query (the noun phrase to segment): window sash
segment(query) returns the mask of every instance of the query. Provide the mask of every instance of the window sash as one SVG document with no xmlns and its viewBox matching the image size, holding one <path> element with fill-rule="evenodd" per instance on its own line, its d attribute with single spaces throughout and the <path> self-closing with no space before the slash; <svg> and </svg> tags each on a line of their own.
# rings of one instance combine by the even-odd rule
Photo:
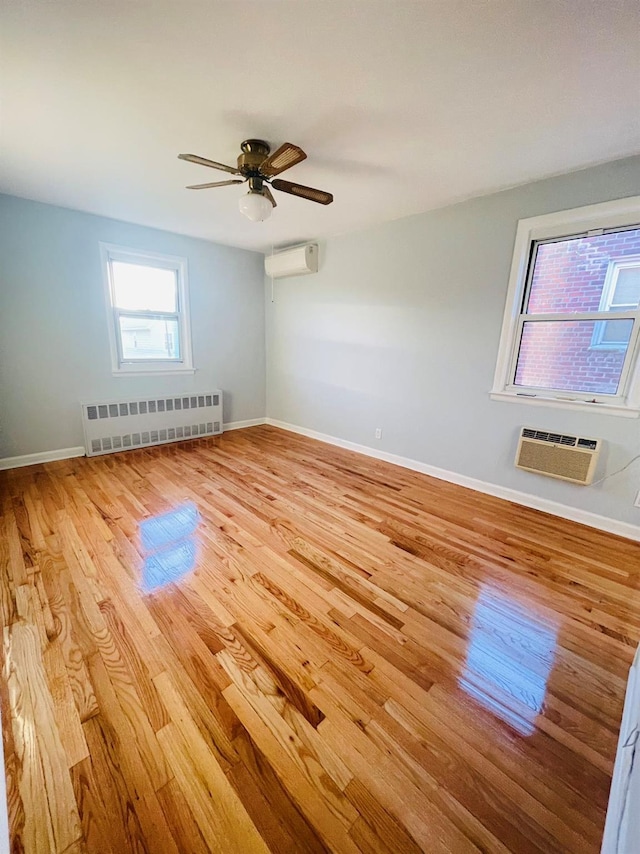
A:
<svg viewBox="0 0 640 854">
<path fill-rule="evenodd" d="M 181 312 L 180 299 L 180 268 L 175 264 L 171 262 L 151 261 L 144 263 L 139 259 L 135 261 L 133 257 L 124 255 L 118 258 L 116 254 L 110 254 L 108 263 L 109 273 L 109 284 L 111 304 L 114 309 L 118 308 L 122 311 L 153 311 L 158 313 L 162 313 L 155 309 L 128 309 L 117 305 L 115 290 L 115 277 L 113 267 L 113 263 L 124 263 L 133 266 L 164 270 L 174 273 L 174 288 L 176 312 Z"/>
<path fill-rule="evenodd" d="M 636 319 L 640 314 L 640 310 L 636 309 L 629 310 L 609 311 L 604 310 L 588 312 L 564 312 L 550 313 L 528 314 L 524 312 L 520 314 L 520 319 L 526 322 L 563 321 L 592 321 L 626 319 Z"/>
<path fill-rule="evenodd" d="M 519 316 L 514 339 L 514 343 L 508 383 L 505 390 L 521 396 L 527 396 L 527 394 L 560 396 L 564 399 L 597 401 L 599 397 L 608 402 L 625 400 L 628 392 L 628 382 L 637 349 L 640 330 L 640 310 L 633 312 L 611 312 L 567 313 L 531 315 L 524 313 Z M 634 320 L 616 394 L 608 394 L 600 392 L 584 392 L 576 390 L 529 386 L 515 383 L 524 325 L 526 323 L 553 321 L 558 322 L 615 320 L 614 319 Z"/>
<path fill-rule="evenodd" d="M 534 237 L 531 242 L 533 249 L 533 244 L 538 245 L 561 242 L 572 239 L 576 239 L 635 230 L 640 228 L 640 220 L 632 222 L 625 222 L 624 224 L 607 226 L 602 228 L 583 228 L 576 231 L 569 229 L 565 232 L 564 230 L 560 230 L 552 236 L 546 237 Z"/>
<path fill-rule="evenodd" d="M 604 234 L 617 233 L 640 229 L 640 222 L 622 227 L 613 227 L 566 234 L 544 239 L 532 239 L 529 246 L 528 263 L 524 289 L 522 290 L 521 313 L 527 313 L 539 247 L 547 244 L 563 242 L 573 239 L 587 238 Z M 640 256 L 629 256 L 611 261 L 606 276 L 601 299 L 600 309 L 603 310 L 604 301 L 613 297 L 619 271 L 623 268 L 637 266 L 640 262 Z"/>
<path fill-rule="evenodd" d="M 135 317 L 157 319 L 169 319 L 180 318 L 181 311 L 169 312 L 164 312 L 152 310 L 144 310 L 122 309 L 114 306 L 113 311 L 118 316 L 125 316 L 135 318 Z"/>
<path fill-rule="evenodd" d="M 108 249 L 108 262 L 110 267 L 112 262 L 119 262 L 129 264 L 136 266 L 142 266 L 168 270 L 175 272 L 179 277 L 181 267 L 180 260 L 162 256 L 156 256 L 152 253 L 148 253 L 144 251 L 137 252 L 134 250 Z"/>
<path fill-rule="evenodd" d="M 179 313 L 157 312 L 126 310 L 115 308 L 113 310 L 116 340 L 119 364 L 180 364 L 184 362 L 183 356 L 181 318 Z M 124 357 L 120 322 L 121 317 L 127 317 L 154 320 L 176 320 L 178 337 L 177 348 L 181 356 L 174 358 L 152 358 L 144 357 L 138 358 Z"/>
</svg>

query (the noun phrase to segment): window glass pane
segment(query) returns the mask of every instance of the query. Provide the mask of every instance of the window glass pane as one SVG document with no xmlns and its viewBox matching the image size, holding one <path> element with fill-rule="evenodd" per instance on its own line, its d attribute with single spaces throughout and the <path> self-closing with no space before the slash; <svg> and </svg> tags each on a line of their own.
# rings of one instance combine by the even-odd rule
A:
<svg viewBox="0 0 640 854">
<path fill-rule="evenodd" d="M 123 360 L 137 359 L 154 360 L 180 359 L 179 325 L 177 318 L 156 318 L 120 316 L 119 319 L 122 348 L 122 356 Z"/>
<path fill-rule="evenodd" d="M 177 312 L 177 289 L 176 272 L 172 270 L 117 261 L 112 261 L 111 266 L 113 279 L 115 306 L 127 310 L 139 310 L 169 312 Z"/>
<path fill-rule="evenodd" d="M 612 300 L 612 306 L 630 307 L 634 309 L 638 307 L 640 300 L 640 263 L 638 266 L 621 268 L 618 272 L 615 290 Z"/>
<path fill-rule="evenodd" d="M 616 394 L 634 321 L 622 319 L 602 322 L 610 339 L 621 343 L 613 347 L 594 347 L 593 342 L 599 338 L 595 328 L 601 324 L 591 321 L 558 321 L 524 322 L 515 379 L 515 385 L 547 389 L 553 389 L 600 394 Z"/>
<path fill-rule="evenodd" d="M 573 238 L 539 244 L 537 248 L 526 313 L 588 312 L 600 310 L 602 294 L 610 261 L 622 261 L 627 257 L 640 254 L 640 228 L 630 230 L 614 232 L 588 237 Z M 627 278 L 623 287 L 627 288 Z"/>
</svg>

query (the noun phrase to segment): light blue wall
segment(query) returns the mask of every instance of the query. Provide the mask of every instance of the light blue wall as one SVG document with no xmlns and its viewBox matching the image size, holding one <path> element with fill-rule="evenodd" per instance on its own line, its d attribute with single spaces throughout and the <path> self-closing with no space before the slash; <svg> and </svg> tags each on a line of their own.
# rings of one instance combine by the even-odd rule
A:
<svg viewBox="0 0 640 854">
<path fill-rule="evenodd" d="M 265 409 L 263 255 L 0 194 L 0 458 L 83 445 L 79 404 L 80 400 L 167 394 L 221 387 L 224 391 L 225 422 L 264 417 Z M 193 349 L 196 374 L 186 376 L 112 377 L 99 245 L 100 241 L 188 258 Z"/>
<path fill-rule="evenodd" d="M 330 240 L 321 247 L 321 269 L 317 275 L 276 281 L 274 304 L 267 286 L 267 413 L 272 418 L 488 482 L 638 525 L 640 510 L 632 505 L 640 486 L 640 462 L 604 484 L 587 488 L 516 470 L 513 465 L 519 428 L 524 425 L 606 439 L 597 475 L 617 469 L 640 452 L 640 420 L 499 402 L 488 399 L 493 377 L 518 219 L 640 193 L 640 156 L 540 182 Z M 373 431 L 382 426 L 383 438 L 376 442 Z"/>
</svg>

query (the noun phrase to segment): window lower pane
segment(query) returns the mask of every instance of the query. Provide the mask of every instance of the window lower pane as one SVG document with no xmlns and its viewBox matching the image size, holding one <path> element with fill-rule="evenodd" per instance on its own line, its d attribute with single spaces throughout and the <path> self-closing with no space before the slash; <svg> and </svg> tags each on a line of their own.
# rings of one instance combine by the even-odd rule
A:
<svg viewBox="0 0 640 854">
<path fill-rule="evenodd" d="M 633 320 L 620 319 L 608 321 L 554 321 L 524 322 L 514 383 L 518 386 L 612 395 L 618 392 L 621 375 L 633 326 Z M 601 325 L 606 326 L 606 336 L 610 344 L 606 348 L 594 346 L 594 341 L 600 339 L 603 331 Z"/>
<path fill-rule="evenodd" d="M 124 316 L 120 315 L 119 320 L 122 354 L 122 360 L 181 360 L 178 318 L 155 318 Z"/>
</svg>

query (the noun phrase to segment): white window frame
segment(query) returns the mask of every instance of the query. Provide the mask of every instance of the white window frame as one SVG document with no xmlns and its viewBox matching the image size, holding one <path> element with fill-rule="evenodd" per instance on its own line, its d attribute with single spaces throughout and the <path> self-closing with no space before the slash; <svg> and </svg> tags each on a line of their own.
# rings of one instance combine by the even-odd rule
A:
<svg viewBox="0 0 640 854">
<path fill-rule="evenodd" d="M 527 288 L 531 255 L 534 243 L 567 237 L 596 235 L 605 230 L 627 227 L 640 224 L 640 195 L 629 198 L 523 219 L 518 222 L 513 257 L 493 385 L 490 395 L 491 399 L 496 400 L 586 411 L 593 411 L 626 417 L 638 417 L 640 413 L 640 310 L 634 313 L 634 326 L 620 382 L 620 392 L 616 395 L 603 395 L 515 386 L 514 381 L 522 324 L 526 320 L 531 322 L 548 320 L 612 320 L 620 317 L 629 318 L 630 312 L 573 313 L 525 315 L 524 299 Z"/>
<path fill-rule="evenodd" d="M 599 311 L 610 313 L 612 304 L 621 270 L 640 267 L 640 254 L 610 261 L 606 274 L 599 307 Z M 605 321 L 595 327 L 592 339 L 591 348 L 601 350 L 613 350 L 621 348 L 619 343 L 603 341 Z"/>
<path fill-rule="evenodd" d="M 100 249 L 108 324 L 112 371 L 113 376 L 125 376 L 191 374 L 195 372 L 192 356 L 187 266 L 187 259 L 177 256 L 172 256 L 105 243 L 99 243 Z M 178 317 L 180 341 L 180 358 L 175 360 L 149 359 L 126 360 L 122 358 L 120 334 L 118 319 L 119 311 L 115 306 L 113 282 L 111 265 L 113 261 L 156 267 L 175 271 L 177 286 L 177 311 L 171 314 Z M 157 312 L 140 312 L 140 316 L 155 316 Z"/>
</svg>

